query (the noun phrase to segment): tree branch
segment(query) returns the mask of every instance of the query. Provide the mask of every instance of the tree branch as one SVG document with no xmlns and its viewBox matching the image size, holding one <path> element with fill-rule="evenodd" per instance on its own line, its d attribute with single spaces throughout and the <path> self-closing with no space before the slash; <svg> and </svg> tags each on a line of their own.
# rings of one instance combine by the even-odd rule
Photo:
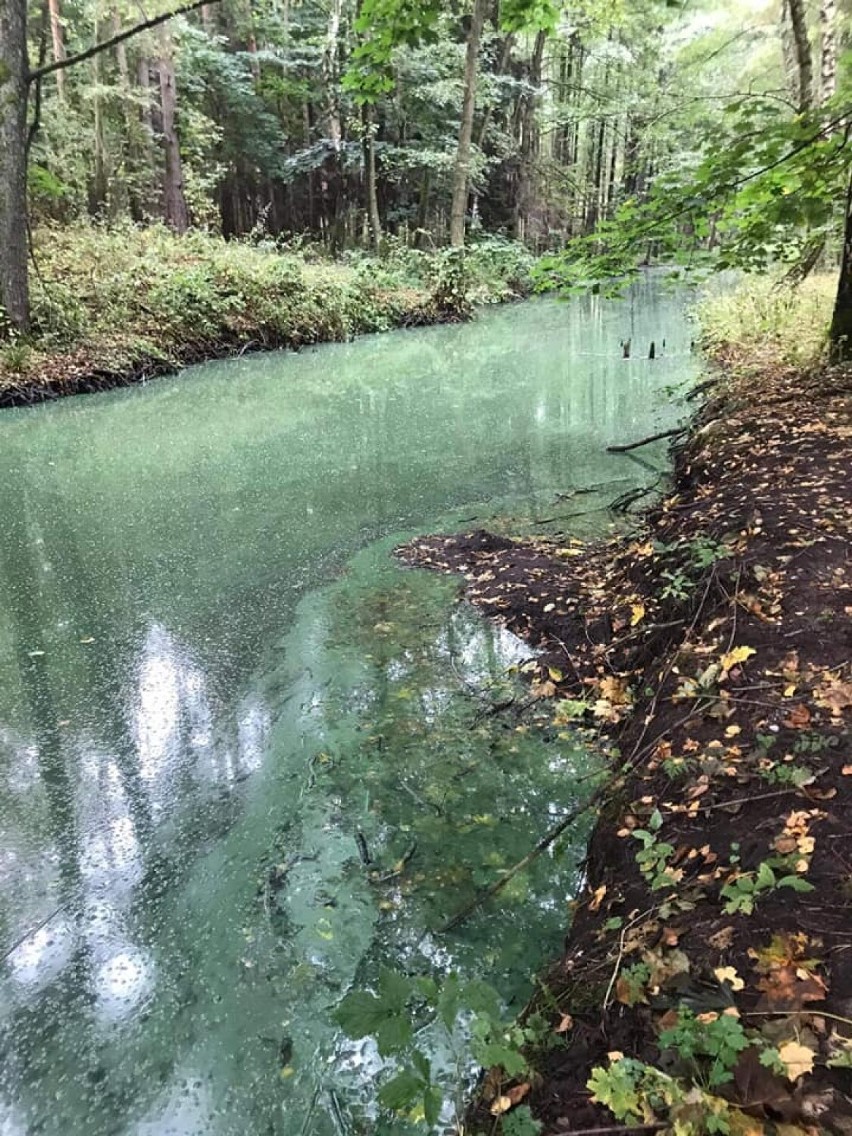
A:
<svg viewBox="0 0 852 1136">
<path fill-rule="evenodd" d="M 195 10 L 209 3 L 214 3 L 218 0 L 192 0 L 194 1 L 142 22 L 120 32 L 108 39 L 98 43 L 80 52 L 38 67 L 28 73 L 27 83 L 38 81 L 48 75 L 75 65 L 115 46 L 145 31 L 153 28 L 171 19 Z"/>
<path fill-rule="evenodd" d="M 607 453 L 625 453 L 644 446 L 658 440 L 673 436 L 677 436 L 686 432 L 686 426 L 660 432 L 643 438 L 637 441 L 621 445 L 611 445 L 605 448 Z"/>
</svg>

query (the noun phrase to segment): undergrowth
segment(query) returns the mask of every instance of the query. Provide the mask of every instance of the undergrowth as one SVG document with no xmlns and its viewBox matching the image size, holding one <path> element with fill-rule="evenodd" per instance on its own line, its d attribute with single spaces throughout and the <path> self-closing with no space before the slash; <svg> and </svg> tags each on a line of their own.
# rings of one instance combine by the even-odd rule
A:
<svg viewBox="0 0 852 1136">
<path fill-rule="evenodd" d="M 825 352 L 836 287 L 836 278 L 829 274 L 812 276 L 796 288 L 770 277 L 748 277 L 732 290 L 706 294 L 696 307 L 694 314 L 701 329 L 702 345 L 709 356 L 731 361 L 731 355 L 746 357 L 752 366 L 762 366 L 774 362 L 789 365 L 808 366 L 821 360 Z"/>
<path fill-rule="evenodd" d="M 32 326 L 27 337 L 0 336 L 0 387 L 64 380 L 69 369 L 123 372 L 154 359 L 160 370 L 194 360 L 246 350 L 333 341 L 401 326 L 467 318 L 473 303 L 504 300 L 525 293 L 530 256 L 514 243 L 490 239 L 472 247 L 462 259 L 453 249 L 425 253 L 389 241 L 380 259 L 354 252 L 336 262 L 324 258 L 314 247 L 293 243 L 227 241 L 199 231 L 178 237 L 162 226 L 43 228 L 35 234 L 35 268 L 31 280 Z"/>
</svg>

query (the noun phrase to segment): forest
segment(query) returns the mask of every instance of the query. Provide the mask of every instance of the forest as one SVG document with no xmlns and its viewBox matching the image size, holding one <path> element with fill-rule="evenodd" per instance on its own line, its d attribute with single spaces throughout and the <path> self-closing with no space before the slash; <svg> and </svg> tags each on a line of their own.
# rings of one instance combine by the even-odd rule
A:
<svg viewBox="0 0 852 1136">
<path fill-rule="evenodd" d="M 834 0 L 692 2 L 600 0 L 561 6 L 553 0 L 479 0 L 471 6 L 396 0 L 212 1 L 162 11 L 82 0 L 2 0 L 0 286 L 7 335 L 31 324 L 29 284 L 58 229 L 84 225 L 99 231 L 162 224 L 177 235 L 193 230 L 333 258 L 353 252 L 433 251 L 488 239 L 519 243 L 542 260 L 535 275 L 539 288 L 608 287 L 648 262 L 761 270 L 780 263 L 796 281 L 820 263 L 843 266 L 832 340 L 845 343 L 852 287 L 844 240 L 849 201 L 844 50 L 850 15 Z"/>
</svg>

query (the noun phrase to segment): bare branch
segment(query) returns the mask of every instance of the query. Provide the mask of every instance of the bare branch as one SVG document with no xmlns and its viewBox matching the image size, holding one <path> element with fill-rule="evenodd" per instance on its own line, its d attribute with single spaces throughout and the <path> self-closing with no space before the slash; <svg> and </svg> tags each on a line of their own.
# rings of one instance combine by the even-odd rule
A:
<svg viewBox="0 0 852 1136">
<path fill-rule="evenodd" d="M 80 63 L 133 37 L 180 15 L 188 13 L 216 0 L 192 0 L 194 1 L 139 23 L 118 33 L 110 38 L 80 52 L 38 67 L 27 75 L 28 84 L 40 80 L 48 75 Z"/>
</svg>

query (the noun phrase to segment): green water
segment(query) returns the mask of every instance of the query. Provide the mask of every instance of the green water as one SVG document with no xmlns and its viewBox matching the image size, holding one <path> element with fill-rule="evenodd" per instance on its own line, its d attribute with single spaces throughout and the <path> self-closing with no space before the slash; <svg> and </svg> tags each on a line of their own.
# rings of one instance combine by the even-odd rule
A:
<svg viewBox="0 0 852 1136">
<path fill-rule="evenodd" d="M 0 415 L 0 876 L 0 1134 L 337 1136 L 371 1131 L 370 1100 L 380 1063 L 370 1046 L 339 1037 L 329 1015 L 351 984 L 368 984 L 382 964 L 418 973 L 486 975 L 516 1007 L 529 992 L 528 978 L 561 943 L 586 833 L 580 826 L 560 858 L 546 858 L 452 935 L 434 933 L 441 921 L 520 856 L 588 790 L 592 761 L 569 737 L 486 710 L 513 690 L 512 667 L 526 656 L 520 642 L 455 603 L 455 582 L 399 568 L 388 554 L 396 541 L 417 532 L 498 522 L 510 529 L 594 534 L 605 529 L 604 503 L 664 467 L 664 447 L 643 449 L 641 462 L 604 453 L 605 445 L 671 426 L 678 414 L 663 392 L 693 373 L 681 300 L 645 283 L 626 301 L 538 302 L 486 312 L 473 325 L 397 333 L 343 345 L 207 365 L 149 386 Z M 662 358 L 622 360 L 618 341 L 629 336 L 642 356 L 653 338 Z M 374 863 L 363 865 L 355 833 L 361 833 Z M 381 881 L 409 853 L 403 875 Z"/>
</svg>

